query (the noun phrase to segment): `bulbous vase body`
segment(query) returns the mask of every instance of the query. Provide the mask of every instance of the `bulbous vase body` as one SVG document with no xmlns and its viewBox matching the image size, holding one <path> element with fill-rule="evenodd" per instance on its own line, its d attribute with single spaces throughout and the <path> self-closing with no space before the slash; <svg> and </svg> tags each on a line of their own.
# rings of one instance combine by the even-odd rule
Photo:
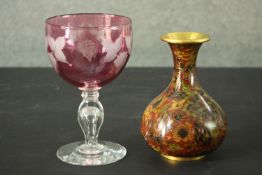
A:
<svg viewBox="0 0 262 175">
<path fill-rule="evenodd" d="M 213 151 L 219 147 L 225 137 L 227 125 L 225 115 L 222 109 L 214 99 L 205 92 L 198 82 L 196 76 L 196 68 L 195 66 L 197 53 L 202 43 L 209 40 L 208 35 L 191 32 L 178 32 L 176 33 L 169 33 L 161 37 L 161 39 L 169 43 L 173 54 L 174 62 L 174 67 L 172 80 L 167 88 L 148 105 L 143 114 L 141 129 L 142 134 L 148 145 L 165 157 L 174 160 L 192 160 L 201 158 L 208 153 Z"/>
</svg>

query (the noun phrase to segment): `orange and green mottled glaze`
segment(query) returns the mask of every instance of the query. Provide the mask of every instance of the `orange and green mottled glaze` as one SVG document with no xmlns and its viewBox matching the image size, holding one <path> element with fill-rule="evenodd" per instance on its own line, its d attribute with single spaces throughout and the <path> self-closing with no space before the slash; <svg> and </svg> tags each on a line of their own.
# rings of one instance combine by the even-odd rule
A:
<svg viewBox="0 0 262 175">
<path fill-rule="evenodd" d="M 195 66 L 197 53 L 202 43 L 169 43 L 173 53 L 174 65 L 173 77 L 168 87 L 157 97 L 149 104 L 143 114 L 141 129 L 142 134 L 149 145 L 155 150 L 166 156 L 181 157 L 187 158 L 201 156 L 215 150 L 222 142 L 225 136 L 227 126 L 224 112 L 221 108 L 201 87 L 196 78 L 196 70 Z"/>
</svg>

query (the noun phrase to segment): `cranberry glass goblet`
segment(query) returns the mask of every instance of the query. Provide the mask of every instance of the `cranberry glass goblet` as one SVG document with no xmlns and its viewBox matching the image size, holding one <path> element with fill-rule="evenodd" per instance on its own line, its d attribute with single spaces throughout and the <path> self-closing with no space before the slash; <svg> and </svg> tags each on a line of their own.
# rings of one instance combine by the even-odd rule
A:
<svg viewBox="0 0 262 175">
<path fill-rule="evenodd" d="M 115 162 L 123 158 L 126 154 L 126 149 L 122 146 L 116 143 L 98 140 L 98 134 L 104 119 L 104 112 L 103 107 L 98 99 L 99 95 L 98 90 L 104 85 L 110 82 L 119 75 L 125 66 L 129 58 L 131 52 L 132 38 L 132 26 L 130 18 L 118 15 L 104 14 L 92 14 L 86 13 L 84 14 L 75 14 L 56 16 L 47 19 L 45 28 L 46 34 L 47 51 L 52 65 L 57 73 L 67 82 L 79 88 L 82 92 L 83 100 L 78 109 L 78 121 L 84 134 L 85 140 L 78 142 L 70 143 L 59 148 L 57 152 L 58 158 L 67 163 L 86 166 L 107 164 Z"/>
</svg>

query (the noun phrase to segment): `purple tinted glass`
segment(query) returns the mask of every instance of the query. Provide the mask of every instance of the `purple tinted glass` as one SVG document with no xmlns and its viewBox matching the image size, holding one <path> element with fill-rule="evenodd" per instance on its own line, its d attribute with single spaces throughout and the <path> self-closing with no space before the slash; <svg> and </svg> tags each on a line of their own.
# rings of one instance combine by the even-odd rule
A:
<svg viewBox="0 0 262 175">
<path fill-rule="evenodd" d="M 64 80 L 78 87 L 82 90 L 88 89 L 89 88 L 100 87 L 111 81 L 118 76 L 126 64 L 131 53 L 132 39 L 132 29 L 131 20 L 127 17 L 117 15 L 103 14 L 74 14 L 70 15 L 65 15 L 52 17 L 46 20 L 46 37 L 47 49 L 50 60 L 54 68 Z"/>
</svg>

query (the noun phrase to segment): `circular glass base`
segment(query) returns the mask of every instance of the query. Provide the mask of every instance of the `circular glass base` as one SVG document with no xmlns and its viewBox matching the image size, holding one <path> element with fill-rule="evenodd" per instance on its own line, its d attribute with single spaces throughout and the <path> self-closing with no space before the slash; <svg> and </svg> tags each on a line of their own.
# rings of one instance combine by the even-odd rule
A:
<svg viewBox="0 0 262 175">
<path fill-rule="evenodd" d="M 70 143 L 61 147 L 57 150 L 57 157 L 64 162 L 75 165 L 88 166 L 93 166 L 109 164 L 117 161 L 122 159 L 126 154 L 127 151 L 126 151 L 125 147 L 124 147 L 119 144 L 111 142 L 105 141 L 99 141 L 99 143 L 95 145 L 91 145 L 85 144 L 82 142 L 76 142 Z"/>
<path fill-rule="evenodd" d="M 197 160 L 201 159 L 205 157 L 205 155 L 193 157 L 178 157 L 165 155 L 161 154 L 162 156 L 170 160 L 181 161 L 190 161 Z"/>
</svg>

